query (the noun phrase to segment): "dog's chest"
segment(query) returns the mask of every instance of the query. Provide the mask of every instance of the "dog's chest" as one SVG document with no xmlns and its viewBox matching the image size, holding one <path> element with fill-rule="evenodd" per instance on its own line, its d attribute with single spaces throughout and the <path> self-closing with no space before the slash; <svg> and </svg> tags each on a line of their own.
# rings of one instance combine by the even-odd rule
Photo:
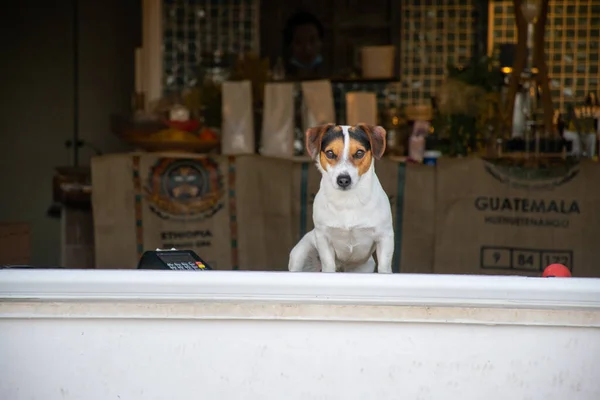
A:
<svg viewBox="0 0 600 400">
<path fill-rule="evenodd" d="M 346 262 L 361 262 L 369 258 L 373 253 L 375 246 L 374 237 L 375 229 L 370 227 L 354 228 L 338 228 L 330 227 L 326 229 L 329 240 L 335 252 L 337 259 Z"/>
</svg>

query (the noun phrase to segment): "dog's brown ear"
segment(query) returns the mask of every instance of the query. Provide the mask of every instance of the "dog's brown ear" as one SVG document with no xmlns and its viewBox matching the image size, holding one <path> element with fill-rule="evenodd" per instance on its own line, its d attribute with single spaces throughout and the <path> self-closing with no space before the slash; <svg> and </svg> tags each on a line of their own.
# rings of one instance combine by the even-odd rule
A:
<svg viewBox="0 0 600 400">
<path fill-rule="evenodd" d="M 308 153 L 311 158 L 315 158 L 320 151 L 321 143 L 323 135 L 327 130 L 336 125 L 332 123 L 328 124 L 310 128 L 306 131 L 305 138 L 306 149 Z"/>
<path fill-rule="evenodd" d="M 385 151 L 386 147 L 386 132 L 384 128 L 380 126 L 376 126 L 360 123 L 356 126 L 364 131 L 368 135 L 370 139 L 371 149 L 372 153 L 376 159 L 381 159 Z"/>
</svg>

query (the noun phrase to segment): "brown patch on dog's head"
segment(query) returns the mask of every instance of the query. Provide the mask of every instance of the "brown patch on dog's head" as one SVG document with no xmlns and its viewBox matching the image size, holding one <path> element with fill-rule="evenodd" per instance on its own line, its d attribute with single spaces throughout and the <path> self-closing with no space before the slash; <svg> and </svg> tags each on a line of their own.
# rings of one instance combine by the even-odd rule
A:
<svg viewBox="0 0 600 400">
<path fill-rule="evenodd" d="M 366 125 L 368 124 L 360 123 L 356 126 L 355 131 L 360 132 L 360 131 L 364 132 L 367 136 L 369 140 L 371 151 L 373 155 L 376 159 L 381 159 L 385 151 L 386 145 L 386 132 L 384 128 L 380 126 Z"/>
<path fill-rule="evenodd" d="M 332 130 L 330 129 L 336 125 L 331 123 L 329 124 L 323 125 L 311 128 L 308 129 L 305 134 L 305 141 L 306 149 L 308 154 L 311 158 L 315 159 L 317 155 L 321 148 L 323 137 L 327 131 Z"/>
<path fill-rule="evenodd" d="M 344 144 L 344 135 L 341 126 L 336 126 L 329 129 L 323 134 L 320 149 L 320 156 L 319 161 L 323 169 L 326 170 L 328 166 L 333 166 L 339 162 L 343 158 Z"/>
<path fill-rule="evenodd" d="M 353 128 L 349 128 L 349 151 L 348 158 L 358 171 L 358 175 L 361 176 L 367 172 L 370 168 L 372 163 L 372 154 L 370 142 L 367 135 L 360 130 Z"/>
</svg>

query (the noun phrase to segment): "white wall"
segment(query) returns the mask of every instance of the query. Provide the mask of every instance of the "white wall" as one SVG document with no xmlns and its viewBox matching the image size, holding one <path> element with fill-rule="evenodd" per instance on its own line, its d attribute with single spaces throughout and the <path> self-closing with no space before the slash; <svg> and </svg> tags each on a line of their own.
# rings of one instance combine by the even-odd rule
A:
<svg viewBox="0 0 600 400">
<path fill-rule="evenodd" d="M 51 203 L 53 167 L 71 164 L 71 152 L 64 147 L 64 141 L 71 137 L 73 114 L 72 1 L 21 0 L 3 8 L 3 48 L 0 97 L 0 222 L 13 221 L 30 222 L 32 229 L 32 265 L 58 265 L 60 256 L 60 225 L 58 220 L 47 217 L 46 212 Z M 140 27 L 138 2 L 112 0 L 104 1 L 80 0 L 80 120 L 81 138 L 91 142 L 104 151 L 118 151 L 126 147 L 109 131 L 109 116 L 111 112 L 126 111 L 129 105 L 129 94 L 133 86 L 133 49 L 139 37 Z M 81 164 L 87 164 L 92 151 L 85 149 L 80 152 Z"/>
<path fill-rule="evenodd" d="M 345 274 L 219 271 L 4 271 L 0 272 L 0 398 L 57 400 L 152 399 L 227 399 L 266 400 L 325 399 L 504 400 L 508 399 L 593 400 L 600 399 L 600 280 L 478 276 Z"/>
</svg>

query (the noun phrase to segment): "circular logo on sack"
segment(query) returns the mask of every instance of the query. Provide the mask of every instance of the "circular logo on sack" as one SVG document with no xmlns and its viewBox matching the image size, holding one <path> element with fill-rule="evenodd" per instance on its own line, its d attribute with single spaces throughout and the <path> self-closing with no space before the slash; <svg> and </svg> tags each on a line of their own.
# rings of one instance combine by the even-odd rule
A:
<svg viewBox="0 0 600 400">
<path fill-rule="evenodd" d="M 569 182 L 579 174 L 580 170 L 580 166 L 579 161 L 570 159 L 566 160 L 548 160 L 540 165 L 536 165 L 516 164 L 512 159 L 501 159 L 497 160 L 484 160 L 485 170 L 498 181 L 505 183 L 513 187 L 524 189 L 546 190 L 555 188 Z"/>
<path fill-rule="evenodd" d="M 196 220 L 210 218 L 223 207 L 223 197 L 224 193 L 223 178 L 218 163 L 208 157 L 200 159 L 159 159 L 150 169 L 146 191 L 146 198 L 152 211 L 164 219 L 187 220 Z"/>
</svg>

